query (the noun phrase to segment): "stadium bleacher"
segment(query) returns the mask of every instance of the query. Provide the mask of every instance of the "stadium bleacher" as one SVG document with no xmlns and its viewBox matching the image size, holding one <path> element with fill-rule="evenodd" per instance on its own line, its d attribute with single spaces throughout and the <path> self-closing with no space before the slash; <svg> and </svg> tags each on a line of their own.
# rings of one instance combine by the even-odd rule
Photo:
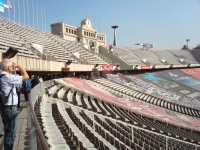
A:
<svg viewBox="0 0 200 150">
<path fill-rule="evenodd" d="M 34 95 L 35 101 L 30 101 L 33 108 L 33 113 L 36 117 L 38 123 L 49 149 L 56 150 L 67 149 L 92 150 L 98 149 L 105 150 L 169 150 L 200 150 L 200 107 L 199 103 L 200 95 L 199 69 L 183 70 L 169 70 L 152 73 L 137 74 L 108 74 L 103 77 L 95 78 L 88 80 L 77 78 L 69 78 L 52 80 L 46 81 L 36 86 L 34 90 L 41 92 L 41 84 L 45 86 L 45 93 L 39 96 Z M 132 69 L 138 65 L 164 65 L 186 67 L 193 65 L 199 65 L 199 61 L 194 55 L 192 50 L 144 50 L 114 47 L 112 52 L 106 48 L 102 48 L 104 55 L 99 55 L 85 48 L 81 43 L 68 41 L 49 33 L 45 33 L 33 28 L 24 26 L 10 21 L 6 18 L 0 17 L 0 53 L 4 52 L 9 46 L 16 47 L 19 51 L 16 62 L 25 64 L 28 70 L 53 71 L 60 71 L 66 61 L 71 59 L 73 63 L 80 64 L 89 64 L 90 72 L 95 64 L 119 64 L 124 69 Z M 37 44 L 43 46 L 43 52 L 33 49 L 32 44 Z M 77 70 L 78 71 L 85 67 L 80 65 Z M 43 58 L 49 59 L 48 63 Z M 47 68 L 52 67 L 53 69 Z"/>
<path fill-rule="evenodd" d="M 168 101 L 169 102 L 180 104 L 194 108 L 199 109 L 199 100 L 198 102 L 199 96 L 199 92 L 195 89 L 191 89 L 191 87 L 184 86 L 179 83 L 179 84 L 172 81 L 170 79 L 162 78 L 162 76 L 158 76 L 159 72 L 155 73 L 157 74 L 149 73 L 148 73 L 140 75 L 116 75 L 108 74 L 107 77 L 112 82 L 111 84 L 118 83 L 119 88 L 118 88 L 120 91 L 120 85 L 126 86 L 123 88 L 127 90 L 127 92 L 122 90 L 124 89 L 122 88 L 121 87 L 121 91 L 126 93 L 127 94 L 128 94 L 128 88 L 130 92 L 130 89 L 134 90 L 151 95 L 160 99 L 164 99 Z M 170 73 L 170 71 L 162 71 L 164 75 L 165 74 Z M 141 98 L 147 99 L 148 102 L 148 97 L 146 97 L 141 95 Z M 158 78 L 157 82 L 156 79 L 153 80 L 153 77 L 150 76 L 154 76 Z M 161 106 L 163 102 L 159 104 Z"/>
<path fill-rule="evenodd" d="M 32 43 L 41 45 L 43 48 L 43 54 L 46 55 L 50 56 L 54 58 L 58 61 L 64 62 L 70 59 L 71 60 L 76 63 L 95 64 L 102 64 L 106 63 L 106 62 L 96 55 L 91 53 L 91 52 L 84 48 L 81 44 L 64 40 L 59 37 L 49 33 L 40 32 L 39 30 L 33 28 L 20 25 L 13 22 L 8 21 L 6 18 L 0 18 L 1 30 L 1 39 L 5 39 L 2 42 L 2 46 L 4 46 L 4 49 L 10 46 L 13 46 L 20 49 L 20 54 L 23 53 L 23 49 L 27 50 L 28 49 L 30 50 L 26 53 L 29 55 L 32 54 L 31 49 L 31 45 Z M 79 52 L 80 56 L 79 58 L 77 57 L 73 57 L 74 52 Z M 11 38 L 9 41 L 9 37 Z M 84 61 L 80 60 L 83 59 Z"/>
<path fill-rule="evenodd" d="M 57 149 L 61 148 L 66 149 L 106 149 L 115 149 L 154 150 L 169 149 L 173 150 L 177 149 L 189 150 L 187 149 L 195 150 L 200 148 L 200 137 L 199 131 L 191 130 L 191 129 L 173 125 L 169 123 L 160 121 L 159 119 L 151 118 L 123 108 L 117 105 L 99 98 L 74 87 L 70 82 L 66 82 L 62 80 L 47 81 L 46 86 L 46 94 L 35 103 L 35 111 L 41 127 L 49 145 L 50 149 Z M 59 140 L 53 138 L 56 134 Z M 91 81 L 89 83 L 91 86 Z M 93 91 L 90 86 L 91 91 Z"/>
<path fill-rule="evenodd" d="M 145 64 L 152 65 L 161 65 L 172 64 L 176 65 L 193 64 L 197 64 L 199 63 L 196 59 L 194 55 L 192 54 L 192 50 L 156 50 L 152 49 L 147 50 L 143 49 L 123 48 L 119 47 L 115 47 L 113 50 L 114 55 L 115 54 L 129 65 Z"/>
</svg>

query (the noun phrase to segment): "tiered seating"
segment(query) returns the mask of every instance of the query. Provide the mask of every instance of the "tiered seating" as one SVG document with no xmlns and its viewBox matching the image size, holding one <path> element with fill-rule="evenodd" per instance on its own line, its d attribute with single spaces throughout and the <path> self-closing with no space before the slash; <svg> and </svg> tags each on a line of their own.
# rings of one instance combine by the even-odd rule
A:
<svg viewBox="0 0 200 150">
<path fill-rule="evenodd" d="M 141 63 L 145 64 L 156 65 L 161 65 L 172 64 L 176 65 L 185 64 L 198 64 L 198 61 L 192 55 L 190 51 L 186 50 L 145 50 L 141 49 L 125 48 L 121 48 L 117 47 L 119 48 L 114 48 L 114 53 L 120 57 L 118 58 L 120 58 L 128 64 L 133 65 L 141 64 Z M 184 59 L 184 60 L 182 63 L 181 61 Z"/>
<path fill-rule="evenodd" d="M 106 78 L 112 81 L 120 84 L 125 85 L 131 88 L 132 89 L 154 96 L 167 101 L 179 104 L 197 109 L 199 109 L 199 108 L 196 102 L 199 100 L 194 100 L 194 98 L 189 97 L 179 92 L 173 90 L 177 88 L 181 89 L 183 88 L 184 90 L 184 87 L 179 85 L 178 83 L 174 82 L 169 79 L 162 78 L 162 76 L 158 76 L 159 82 L 153 80 L 149 82 L 148 80 L 151 80 L 151 77 L 154 77 L 155 74 L 153 73 L 144 73 L 146 74 L 134 75 L 127 75 L 117 74 L 115 75 L 111 74 L 107 74 Z M 169 73 L 167 70 L 166 73 Z M 164 70 L 163 74 L 165 72 Z M 163 105 L 163 104 L 164 103 L 160 104 Z"/>
<path fill-rule="evenodd" d="M 25 44 L 29 44 L 29 48 L 31 43 L 39 44 L 43 46 L 43 49 L 44 53 L 49 54 L 47 55 L 53 56 L 59 60 L 64 61 L 63 58 L 68 56 L 62 55 L 66 53 L 64 53 L 64 49 L 59 45 L 54 42 L 53 42 L 43 33 L 35 29 L 29 27 L 25 27 L 14 23 L 12 23 L 5 19 L 1 20 L 1 25 L 5 27 L 8 30 L 12 32 L 16 35 L 17 35 L 27 43 L 23 43 Z M 68 59 L 67 57 L 66 59 Z"/>
<path fill-rule="evenodd" d="M 45 136 L 50 147 L 50 149 L 57 150 L 64 149 L 68 150 L 70 149 L 68 145 L 65 142 L 60 131 L 59 130 L 53 117 L 52 114 L 55 114 L 52 112 L 51 103 L 48 101 L 44 95 L 43 99 L 42 99 L 35 104 L 35 108 L 34 109 L 36 113 L 37 118 Z"/>
<path fill-rule="evenodd" d="M 140 64 L 142 63 L 140 58 L 134 53 L 130 52 L 131 51 L 125 48 L 117 48 L 119 49 L 114 49 L 113 53 L 116 55 L 125 62 L 130 65 L 137 64 L 135 65 Z"/>
<path fill-rule="evenodd" d="M 18 36 L 14 34 L 8 30 L 3 26 L 0 23 L 0 50 L 3 52 L 9 48 L 7 47 L 13 46 L 11 47 L 15 47 L 19 49 L 19 55 L 24 56 L 35 58 L 38 58 L 34 53 L 26 48 L 25 45 L 26 42 Z"/>
<path fill-rule="evenodd" d="M 186 50 L 170 50 L 169 52 L 175 56 L 173 57 L 177 57 L 175 58 L 179 59 L 180 62 L 180 59 L 184 59 L 184 63 L 188 64 L 189 63 L 194 63 L 198 64 L 198 62 L 191 53 L 190 51 Z"/>
<path fill-rule="evenodd" d="M 158 50 L 160 51 L 153 50 L 154 54 L 156 55 L 161 59 L 166 60 L 166 63 L 169 64 L 179 64 L 177 65 L 181 64 L 177 58 L 168 50 Z"/>
<path fill-rule="evenodd" d="M 180 144 L 186 144 L 192 149 L 196 148 L 194 145 L 184 142 L 185 141 L 192 143 L 199 143 L 200 139 L 199 133 L 186 129 L 174 126 L 163 122 L 142 116 L 133 112 L 130 112 L 115 105 L 104 102 L 91 96 L 71 88 L 62 85 L 60 90 L 53 90 L 56 93 L 60 93 L 62 91 L 59 98 L 63 100 L 63 103 L 67 104 L 66 106 L 59 102 L 58 109 L 63 117 L 68 115 L 74 123 L 83 133 L 87 138 L 88 134 L 92 134 L 102 141 L 105 139 L 111 144 L 107 144 L 103 147 L 106 149 L 113 145 L 118 149 L 122 148 L 131 149 L 143 149 L 165 149 L 167 141 L 167 146 L 172 149 L 178 149 Z M 175 143 L 178 138 L 180 140 L 176 142 L 179 143 L 177 147 L 174 147 L 174 144 L 169 144 L 167 140 L 168 138 L 173 139 Z M 117 129 L 120 128 L 126 128 L 127 125 L 132 131 L 128 131 L 130 134 L 125 134 L 127 129 Z M 102 143 L 95 141 L 91 141 L 95 146 L 95 142 L 98 146 L 100 145 L 96 143 Z M 52 86 L 48 90 L 52 91 Z M 52 93 L 53 96 L 57 94 Z M 66 112 L 64 111 L 66 107 Z M 92 131 L 92 133 L 87 132 Z M 66 120 L 70 120 L 69 118 Z M 158 138 L 154 137 L 158 136 Z"/>
<path fill-rule="evenodd" d="M 27 52 L 31 54 L 34 52 L 35 53 L 37 52 L 31 48 L 31 43 L 42 45 L 43 47 L 43 51 L 44 55 L 48 56 L 57 60 L 58 61 L 64 62 L 68 60 L 73 60 L 73 62 L 95 64 L 102 64 L 106 63 L 106 62 L 96 55 L 91 53 L 87 50 L 80 44 L 75 42 L 71 42 L 60 38 L 56 36 L 49 33 L 44 33 L 30 27 L 27 27 L 11 22 L 4 18 L 0 18 L 0 26 L 1 24 L 0 33 L 5 33 L 0 35 L 0 44 L 3 43 L 3 46 L 13 46 L 21 49 L 25 51 L 26 53 L 27 49 L 30 49 L 33 51 L 32 53 L 30 50 Z M 80 56 L 80 58 L 76 58 L 72 56 L 75 52 L 79 52 Z M 8 38 L 3 37 L 8 35 Z M 4 40 L 1 41 L 1 39 L 4 39 Z"/>
<path fill-rule="evenodd" d="M 162 64 L 162 62 L 158 59 L 160 58 L 156 56 L 152 51 L 142 50 L 133 50 L 132 53 L 133 53 L 140 58 L 141 61 L 142 59 L 143 63 L 154 65 L 157 64 Z M 146 60 L 146 62 L 143 61 Z"/>
<path fill-rule="evenodd" d="M 173 111 L 181 113 L 192 116 L 200 118 L 200 114 L 199 110 L 195 109 L 185 106 L 171 102 L 167 101 L 164 99 L 156 97 L 153 96 L 139 91 L 127 86 L 112 82 L 106 79 L 102 78 L 100 79 L 96 79 L 94 80 L 95 82 L 104 86 L 108 88 L 106 89 L 111 89 L 116 91 L 119 92 L 124 95 L 129 95 L 127 96 L 132 97 L 145 102 L 162 107 Z"/>
<path fill-rule="evenodd" d="M 63 46 L 63 47 L 68 50 L 66 52 L 68 56 L 73 56 L 74 58 L 73 54 L 77 52 L 79 52 L 80 56 L 80 59 L 82 59 L 86 61 L 87 63 L 92 64 L 105 64 L 106 62 L 104 61 L 99 57 L 95 54 L 90 52 L 81 45 L 80 43 L 68 41 L 61 38 L 55 35 L 47 33 L 46 35 L 52 39 L 52 41 L 54 41 L 59 44 Z"/>
<path fill-rule="evenodd" d="M 93 145 L 90 142 L 86 141 L 81 132 L 79 132 L 79 131 L 73 123 L 73 122 L 69 117 L 67 113 L 64 117 L 63 115 L 62 117 L 63 109 L 61 109 L 59 110 L 57 105 L 55 104 L 53 104 L 52 107 L 54 111 L 53 113 L 52 111 L 55 121 L 56 119 L 56 123 L 60 130 L 62 134 L 64 139 L 65 139 L 66 143 L 68 143 L 70 147 L 70 149 L 79 149 L 83 150 L 87 148 L 89 149 L 92 149 Z M 86 148 L 84 148 L 85 146 Z"/>
</svg>

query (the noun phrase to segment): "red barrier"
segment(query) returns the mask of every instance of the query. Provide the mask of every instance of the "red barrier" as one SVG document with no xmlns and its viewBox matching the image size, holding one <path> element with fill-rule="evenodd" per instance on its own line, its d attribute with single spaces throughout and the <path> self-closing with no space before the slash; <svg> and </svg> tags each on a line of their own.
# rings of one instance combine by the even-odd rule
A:
<svg viewBox="0 0 200 150">
<path fill-rule="evenodd" d="M 114 66 L 111 64 L 103 64 L 101 65 L 100 66 L 100 70 L 103 71 L 112 71 Z"/>
</svg>

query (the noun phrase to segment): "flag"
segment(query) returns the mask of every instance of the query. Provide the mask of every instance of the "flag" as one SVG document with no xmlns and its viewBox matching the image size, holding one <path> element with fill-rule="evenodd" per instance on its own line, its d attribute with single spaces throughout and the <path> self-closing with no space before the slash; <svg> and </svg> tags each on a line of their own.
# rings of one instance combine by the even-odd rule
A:
<svg viewBox="0 0 200 150">
<path fill-rule="evenodd" d="M 3 6 L 1 4 L 0 7 L 0 12 L 4 13 L 3 12 L 5 11 Z"/>
<path fill-rule="evenodd" d="M 12 7 L 11 1 L 9 0 L 5 1 L 7 0 L 0 0 L 0 12 L 5 12 L 5 7 L 7 9 L 11 9 Z"/>
<path fill-rule="evenodd" d="M 11 9 L 12 7 L 11 0 L 7 0 L 6 4 L 4 4 L 4 7 L 8 9 Z"/>
<path fill-rule="evenodd" d="M 4 12 L 5 10 L 4 11 L 5 0 L 0 0 L 0 12 Z"/>
</svg>

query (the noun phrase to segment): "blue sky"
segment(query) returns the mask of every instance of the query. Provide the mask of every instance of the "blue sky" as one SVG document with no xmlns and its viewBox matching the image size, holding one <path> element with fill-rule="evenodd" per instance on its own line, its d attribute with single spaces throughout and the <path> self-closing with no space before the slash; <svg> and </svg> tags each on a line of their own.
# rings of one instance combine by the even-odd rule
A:
<svg viewBox="0 0 200 150">
<path fill-rule="evenodd" d="M 15 12 L 16 16 L 18 15 L 22 17 L 15 17 L 16 22 L 20 22 L 37 27 L 44 30 L 50 31 L 49 24 L 53 22 L 62 21 L 69 24 L 77 26 L 81 23 L 79 22 L 86 17 L 89 17 L 97 31 L 105 32 L 107 36 L 107 43 L 110 44 L 112 43 L 113 34 L 110 26 L 115 24 L 119 25 L 117 43 L 120 46 L 124 46 L 135 47 L 134 43 L 141 42 L 153 43 L 155 48 L 159 48 L 172 49 L 181 48 L 187 38 L 191 39 L 190 46 L 193 47 L 198 44 L 200 44 L 200 0 L 13 0 L 13 2 L 16 7 Z M 5 14 L 4 15 L 13 19 L 14 17 L 13 12 Z M 26 4 L 25 10 L 17 8 L 19 1 L 21 7 Z M 44 8 L 46 9 L 47 19 L 44 16 Z M 38 16 L 39 23 L 36 23 L 37 17 Z M 38 14 L 33 18 L 33 14 Z"/>
</svg>

